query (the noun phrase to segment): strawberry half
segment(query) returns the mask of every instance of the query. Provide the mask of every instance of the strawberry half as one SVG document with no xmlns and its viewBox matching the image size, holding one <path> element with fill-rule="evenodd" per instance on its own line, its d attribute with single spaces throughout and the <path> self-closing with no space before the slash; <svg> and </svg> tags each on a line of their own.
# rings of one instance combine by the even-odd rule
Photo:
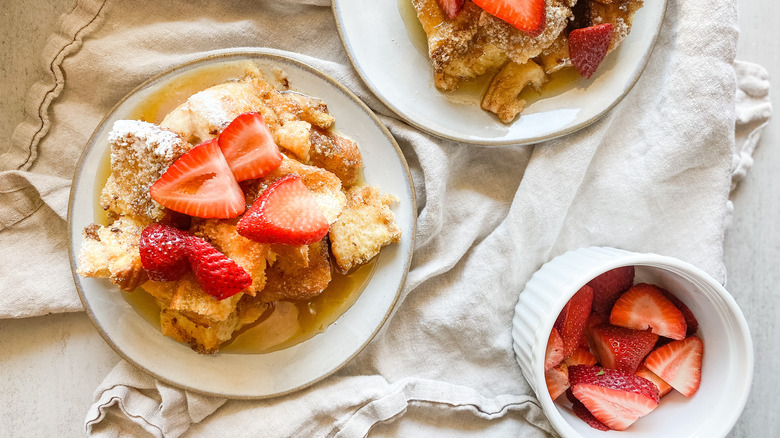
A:
<svg viewBox="0 0 780 438">
<path fill-rule="evenodd" d="M 569 388 L 567 368 L 565 365 L 561 364 L 546 371 L 545 376 L 546 385 L 549 393 L 552 400 L 555 400 Z"/>
<path fill-rule="evenodd" d="M 139 249 L 141 262 L 151 280 L 162 282 L 175 281 L 181 278 L 189 267 L 186 255 L 186 248 L 187 234 L 179 229 L 161 224 L 153 223 L 148 226 L 142 231 L 139 241 Z"/>
<path fill-rule="evenodd" d="M 612 307 L 621 294 L 630 288 L 633 284 L 635 272 L 634 265 L 612 269 L 598 276 L 586 284 L 593 288 L 594 292 L 594 296 L 592 308 L 592 312 L 599 315 L 609 316 Z"/>
<path fill-rule="evenodd" d="M 573 30 L 568 34 L 568 42 L 570 58 L 581 77 L 590 78 L 605 57 L 609 48 L 612 36 L 613 26 L 610 22 L 602 24 Z"/>
<path fill-rule="evenodd" d="M 639 376 L 647 379 L 653 383 L 658 387 L 659 391 L 659 397 L 661 398 L 670 392 L 671 392 L 672 388 L 671 386 L 658 376 L 647 368 L 643 363 L 638 369 L 635 374 Z"/>
<path fill-rule="evenodd" d="M 645 357 L 654 347 L 659 336 L 649 331 L 634 330 L 611 325 L 603 324 L 591 328 L 590 333 L 593 350 L 599 362 L 603 367 L 631 373 L 635 373 Z"/>
<path fill-rule="evenodd" d="M 573 394 L 587 409 L 598 420 L 611 429 L 616 430 L 624 430 L 632 424 L 639 418 L 647 414 L 656 408 L 659 402 L 659 395 L 658 388 L 651 382 L 634 374 L 595 366 L 575 365 L 568 368 L 569 380 Z"/>
<path fill-rule="evenodd" d="M 150 188 L 150 195 L 153 200 L 171 210 L 200 218 L 230 218 L 241 214 L 245 209 L 245 202 L 243 194 L 234 177 L 216 141 L 212 140 L 195 147 L 176 160 Z"/>
<path fill-rule="evenodd" d="M 564 354 L 564 348 L 563 341 L 557 329 L 553 328 L 548 339 L 547 348 L 546 347 L 544 369 L 547 371 L 562 362 L 565 357 Z"/>
<path fill-rule="evenodd" d="M 261 114 L 254 112 L 250 112 L 239 115 L 222 131 L 218 138 L 218 144 L 237 182 L 252 179 L 260 178 L 266 175 L 278 167 L 282 160 L 282 155 L 270 131 Z"/>
<path fill-rule="evenodd" d="M 584 332 L 587 320 L 590 314 L 591 306 L 593 298 L 593 289 L 586 285 L 573 295 L 564 307 L 558 317 L 554 326 L 559 332 L 563 341 L 565 357 L 571 355 L 577 347 L 583 344 Z"/>
<path fill-rule="evenodd" d="M 662 289 L 654 285 L 642 283 L 633 286 L 617 300 L 610 315 L 610 324 L 637 330 L 645 330 L 649 328 L 658 335 L 677 340 L 685 339 L 687 326 L 683 315 L 679 309 L 663 295 Z"/>
<path fill-rule="evenodd" d="M 474 0 L 474 3 L 488 13 L 508 23 L 514 27 L 532 36 L 538 36 L 544 30 L 546 22 L 546 4 L 545 0 Z"/>
<path fill-rule="evenodd" d="M 701 379 L 702 358 L 703 352 L 703 343 L 701 339 L 695 336 L 691 336 L 683 340 L 674 341 L 658 348 L 649 354 L 645 360 L 645 366 L 673 388 L 687 397 L 691 396 L 698 390 Z"/>
<path fill-rule="evenodd" d="M 686 322 L 687 327 L 686 334 L 689 336 L 695 334 L 698 329 L 698 322 L 693 313 L 688 306 L 684 304 L 681 300 L 667 290 L 661 289 L 663 295 L 679 309 L 683 315 Z"/>
<path fill-rule="evenodd" d="M 187 235 L 187 257 L 197 280 L 205 292 L 219 300 L 227 298 L 249 287 L 252 282 L 250 275 L 240 266 L 226 256 L 205 240 L 193 235 Z"/>
<path fill-rule="evenodd" d="M 297 175 L 290 174 L 279 179 L 263 191 L 248 211 L 237 224 L 237 230 L 240 235 L 261 243 L 279 243 L 293 245 L 308 245 L 321 239 L 328 233 L 328 222 L 311 191 L 306 187 Z"/>
<path fill-rule="evenodd" d="M 465 0 L 437 0 L 437 1 L 441 8 L 450 19 L 455 19 L 460 12 L 463 8 Z"/>
<path fill-rule="evenodd" d="M 587 348 L 582 347 L 578 347 L 570 356 L 566 358 L 563 362 L 566 366 L 581 365 L 594 365 L 598 362 L 595 356 L 593 356 Z"/>
<path fill-rule="evenodd" d="M 592 427 L 598 430 L 604 431 L 608 431 L 611 429 L 600 421 L 587 409 L 583 403 L 576 399 L 577 398 L 571 397 L 575 399 L 572 402 L 572 409 L 577 416 L 587 424 Z"/>
</svg>

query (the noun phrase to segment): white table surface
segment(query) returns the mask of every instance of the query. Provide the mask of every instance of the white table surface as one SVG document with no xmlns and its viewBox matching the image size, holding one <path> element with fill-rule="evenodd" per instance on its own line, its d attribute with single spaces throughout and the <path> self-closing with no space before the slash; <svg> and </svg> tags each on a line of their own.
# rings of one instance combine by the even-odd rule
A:
<svg viewBox="0 0 780 438">
<path fill-rule="evenodd" d="M 0 437 L 83 436 L 83 420 L 92 401 L 93 391 L 120 359 L 100 337 L 84 312 L 14 320 L 0 320 Z M 756 362 L 752 391 L 745 410 L 729 437 L 780 437 L 780 270 L 777 265 L 780 258 L 780 183 L 780 115 L 776 114 L 754 154 L 755 164 L 732 196 L 735 208 L 732 227 L 726 232 L 725 261 L 728 273 L 728 288 L 742 308 L 754 338 Z M 0 139 L 0 148 L 4 148 L 15 126 L 21 121 L 25 97 L 29 88 L 42 74 L 39 56 L 59 16 L 73 9 L 76 0 L 5 0 L 0 11 Z M 739 5 L 741 34 L 737 59 L 762 64 L 775 80 L 772 84 L 772 100 L 776 111 L 780 111 L 780 27 L 776 21 L 780 13 L 780 2 L 761 0 L 740 0 Z"/>
</svg>

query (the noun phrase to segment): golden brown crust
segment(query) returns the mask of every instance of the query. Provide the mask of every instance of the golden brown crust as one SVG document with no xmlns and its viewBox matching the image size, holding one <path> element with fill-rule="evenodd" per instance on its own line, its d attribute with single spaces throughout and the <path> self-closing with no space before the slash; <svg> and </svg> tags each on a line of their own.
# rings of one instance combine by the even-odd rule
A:
<svg viewBox="0 0 780 438">
<path fill-rule="evenodd" d="M 85 238 L 80 249 L 77 272 L 84 277 L 107 278 L 122 290 L 127 291 L 132 291 L 145 282 L 148 278 L 141 262 L 138 242 L 144 226 L 136 220 L 127 216 L 122 216 L 109 226 L 88 226 L 84 233 Z"/>
<path fill-rule="evenodd" d="M 363 186 L 350 188 L 347 194 L 347 203 L 338 221 L 333 224 L 329 231 L 331 250 L 338 266 L 342 271 L 347 272 L 359 265 L 366 263 L 379 253 L 380 249 L 387 244 L 400 242 L 401 231 L 394 220 L 394 215 L 389 206 L 398 201 L 394 196 L 380 193 L 376 187 L 370 186 Z"/>
<path fill-rule="evenodd" d="M 336 175 L 341 180 L 343 187 L 351 187 L 359 182 L 362 168 L 362 157 L 356 142 L 332 132 L 314 128 L 311 133 L 311 147 L 309 159 L 310 164 L 327 170 Z"/>
<path fill-rule="evenodd" d="M 180 136 L 150 123 L 133 120 L 120 120 L 115 122 L 108 137 L 111 153 L 111 173 L 101 193 L 100 203 L 103 209 L 115 216 L 131 216 L 146 223 L 162 220 L 166 214 L 165 209 L 150 198 L 149 189 L 173 162 L 193 146 L 182 140 Z"/>
<path fill-rule="evenodd" d="M 265 302 L 269 302 L 281 300 L 289 300 L 294 301 L 310 299 L 322 293 L 331 281 L 331 272 L 330 257 L 327 244 L 324 240 L 308 245 L 308 261 L 305 266 L 300 264 L 296 261 L 282 257 L 277 257 L 276 262 L 267 270 L 268 280 L 266 287 L 260 295 L 260 299 Z"/>
</svg>

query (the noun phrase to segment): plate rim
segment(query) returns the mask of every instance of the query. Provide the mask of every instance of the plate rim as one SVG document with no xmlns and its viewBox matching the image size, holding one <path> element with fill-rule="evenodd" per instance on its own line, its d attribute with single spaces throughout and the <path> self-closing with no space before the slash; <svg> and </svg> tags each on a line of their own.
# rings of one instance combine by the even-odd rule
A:
<svg viewBox="0 0 780 438">
<path fill-rule="evenodd" d="M 341 5 L 344 0 L 332 0 L 331 7 L 339 36 L 348 58 L 353 67 L 363 82 L 379 100 L 405 122 L 422 131 L 440 138 L 451 141 L 474 145 L 490 147 L 515 146 L 520 146 L 540 143 L 570 134 L 591 125 L 603 117 L 615 107 L 631 90 L 638 81 L 645 69 L 656 45 L 668 6 L 668 0 L 663 0 L 661 18 L 658 22 L 647 50 L 642 56 L 640 61 L 620 95 L 604 108 L 587 119 L 561 130 L 547 134 L 523 139 L 516 139 L 512 140 L 500 139 L 460 137 L 433 130 L 414 119 L 407 116 L 382 94 L 378 92 L 377 88 L 354 58 L 354 51 L 345 35 L 340 18 Z"/>
<path fill-rule="evenodd" d="M 95 127 L 79 157 L 69 191 L 67 212 L 68 248 L 70 269 L 80 301 L 92 324 L 103 339 L 117 355 L 144 373 L 174 387 L 200 394 L 242 400 L 258 400 L 284 396 L 310 387 L 334 374 L 355 358 L 374 338 L 383 328 L 396 307 L 406 283 L 414 251 L 417 225 L 416 207 L 417 203 L 414 182 L 407 160 L 395 138 L 374 112 L 354 93 L 330 75 L 296 57 L 304 55 L 270 48 L 250 47 L 237 47 L 207 51 L 195 57 L 171 66 L 145 80 L 128 92 L 110 108 Z M 343 94 L 365 113 L 393 147 L 404 171 L 411 202 L 410 208 L 411 228 L 409 232 L 409 243 L 408 254 L 403 264 L 402 273 L 391 303 L 378 323 L 365 341 L 343 360 L 331 369 L 317 377 L 286 390 L 258 395 L 208 391 L 197 387 L 172 380 L 140 364 L 121 349 L 98 322 L 93 308 L 89 305 L 81 284 L 81 279 L 77 272 L 77 255 L 75 250 L 73 214 L 74 204 L 74 195 L 77 190 L 77 182 L 82 176 L 86 159 L 90 152 L 96 147 L 98 137 L 105 124 L 124 103 L 135 94 L 174 73 L 221 60 L 228 62 L 232 57 L 236 60 L 264 60 L 289 63 L 327 82 Z M 343 313 L 334 323 L 341 319 Z"/>
</svg>

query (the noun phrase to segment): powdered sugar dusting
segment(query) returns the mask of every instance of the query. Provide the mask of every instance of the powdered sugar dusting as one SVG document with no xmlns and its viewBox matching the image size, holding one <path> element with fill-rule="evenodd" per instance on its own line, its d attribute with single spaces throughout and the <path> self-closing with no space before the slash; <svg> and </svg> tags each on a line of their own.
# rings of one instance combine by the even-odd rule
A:
<svg viewBox="0 0 780 438">
<path fill-rule="evenodd" d="M 176 158 L 175 154 L 180 148 L 182 141 L 178 135 L 172 132 L 162 129 L 158 126 L 148 122 L 136 120 L 119 120 L 114 123 L 112 131 L 109 133 L 108 140 L 112 147 L 112 160 L 113 162 L 115 153 L 113 145 L 124 147 L 142 148 L 136 152 L 140 154 L 150 154 L 157 160 L 170 163 Z"/>
<path fill-rule="evenodd" d="M 199 92 L 193 95 L 188 99 L 191 109 L 197 109 L 199 115 L 209 124 L 213 127 L 223 128 L 232 121 L 232 117 L 226 110 L 224 102 L 220 98 L 220 93 Z"/>
<path fill-rule="evenodd" d="M 108 140 L 111 148 L 111 175 L 102 192 L 101 203 L 104 209 L 118 215 L 127 215 L 154 220 L 159 220 L 164 213 L 162 207 L 151 199 L 149 192 L 150 187 L 175 160 L 192 147 L 176 134 L 151 123 L 137 120 L 120 120 L 115 122 L 108 136 Z"/>
</svg>

